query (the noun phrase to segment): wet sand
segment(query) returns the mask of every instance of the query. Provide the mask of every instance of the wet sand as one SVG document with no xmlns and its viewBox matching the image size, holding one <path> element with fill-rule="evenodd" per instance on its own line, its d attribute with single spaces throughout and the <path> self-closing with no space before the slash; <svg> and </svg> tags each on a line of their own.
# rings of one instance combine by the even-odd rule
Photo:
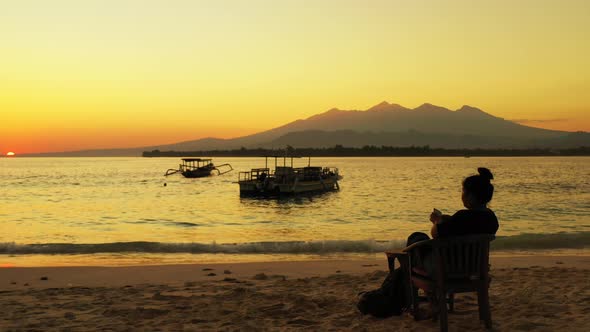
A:
<svg viewBox="0 0 590 332">
<path fill-rule="evenodd" d="M 361 315 L 355 307 L 358 292 L 377 288 L 387 273 L 386 259 L 375 260 L 205 264 L 120 267 L 62 267 L 0 268 L 0 331 L 48 331 L 55 330 L 82 331 L 97 330 L 120 331 L 135 331 L 298 330 L 329 331 L 355 330 L 384 331 L 438 331 L 438 323 L 429 320 L 417 322 L 405 315 L 382 319 Z M 557 330 L 586 331 L 590 329 L 590 257 L 586 256 L 492 256 L 492 281 L 490 293 L 494 331 L 553 331 Z M 475 294 L 458 294 L 456 302 L 456 312 L 449 315 L 450 331 L 485 330 L 478 320 Z"/>
</svg>

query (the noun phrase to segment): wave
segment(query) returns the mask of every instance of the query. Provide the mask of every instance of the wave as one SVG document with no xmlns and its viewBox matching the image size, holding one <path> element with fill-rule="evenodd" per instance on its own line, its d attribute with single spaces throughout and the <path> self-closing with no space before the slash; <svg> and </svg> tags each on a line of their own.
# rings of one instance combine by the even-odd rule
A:
<svg viewBox="0 0 590 332">
<path fill-rule="evenodd" d="M 590 232 L 577 232 L 575 233 L 536 234 L 532 233 L 527 233 L 511 236 L 497 236 L 495 241 L 493 241 L 491 246 L 492 250 L 516 250 L 539 249 L 579 249 L 590 248 Z"/>
<path fill-rule="evenodd" d="M 390 241 L 367 240 L 296 241 L 235 243 L 169 243 L 138 241 L 90 244 L 56 243 L 36 244 L 0 243 L 0 254 L 85 254 L 134 252 L 135 253 L 165 253 L 212 254 L 319 254 L 342 253 L 376 253 L 404 247 L 406 240 L 399 239 Z M 524 234 L 512 236 L 498 236 L 492 244 L 492 250 L 506 250 L 577 249 L 590 248 L 590 232 L 580 232 L 578 233 L 539 234 Z"/>
</svg>

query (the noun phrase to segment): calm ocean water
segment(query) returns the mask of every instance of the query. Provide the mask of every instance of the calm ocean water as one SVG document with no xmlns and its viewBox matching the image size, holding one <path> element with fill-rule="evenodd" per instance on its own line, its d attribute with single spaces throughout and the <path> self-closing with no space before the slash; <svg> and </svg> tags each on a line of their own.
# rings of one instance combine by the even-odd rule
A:
<svg viewBox="0 0 590 332">
<path fill-rule="evenodd" d="M 488 167 L 494 172 L 496 192 L 491 205 L 500 220 L 499 238 L 494 244 L 495 248 L 527 250 L 562 248 L 590 248 L 590 157 L 452 158 L 312 158 L 312 165 L 338 167 L 343 178 L 340 191 L 320 195 L 272 199 L 240 198 L 237 182 L 238 172 L 265 165 L 263 158 L 214 158 L 216 164 L 231 163 L 235 170 L 224 175 L 198 179 L 186 179 L 179 175 L 164 177 L 165 169 L 178 167 L 179 158 L 0 158 L 0 265 L 122 264 L 273 259 L 291 259 L 294 254 L 299 259 L 312 259 L 317 256 L 369 254 L 400 246 L 410 232 L 429 230 L 428 216 L 434 207 L 448 214 L 461 208 L 461 182 L 464 177 L 475 173 L 478 166 Z M 307 159 L 295 160 L 303 167 Z"/>
</svg>

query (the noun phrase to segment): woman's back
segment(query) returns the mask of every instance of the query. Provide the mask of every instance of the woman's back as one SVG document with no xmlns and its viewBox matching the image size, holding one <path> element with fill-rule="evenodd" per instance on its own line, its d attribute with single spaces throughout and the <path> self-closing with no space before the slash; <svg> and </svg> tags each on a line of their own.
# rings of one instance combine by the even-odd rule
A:
<svg viewBox="0 0 590 332">
<path fill-rule="evenodd" d="M 446 237 L 477 234 L 489 234 L 494 235 L 498 229 L 499 226 L 497 217 L 491 209 L 465 209 L 458 211 L 444 222 L 437 225 L 437 229 L 438 237 Z"/>
</svg>

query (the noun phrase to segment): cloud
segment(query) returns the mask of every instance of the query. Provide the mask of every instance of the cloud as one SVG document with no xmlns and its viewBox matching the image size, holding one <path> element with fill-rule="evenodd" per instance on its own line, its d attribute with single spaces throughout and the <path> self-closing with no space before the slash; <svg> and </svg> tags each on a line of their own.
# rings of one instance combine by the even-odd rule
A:
<svg viewBox="0 0 590 332">
<path fill-rule="evenodd" d="M 563 118 L 558 118 L 554 119 L 512 119 L 508 121 L 510 121 L 522 124 L 541 124 L 552 123 L 569 121 L 569 119 Z"/>
</svg>

